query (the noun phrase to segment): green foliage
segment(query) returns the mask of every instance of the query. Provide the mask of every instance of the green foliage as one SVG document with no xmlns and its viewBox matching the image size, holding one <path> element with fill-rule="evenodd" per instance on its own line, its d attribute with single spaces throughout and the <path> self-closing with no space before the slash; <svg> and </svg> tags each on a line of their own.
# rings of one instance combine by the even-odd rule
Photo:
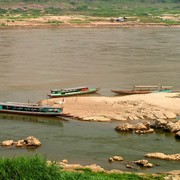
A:
<svg viewBox="0 0 180 180">
<path fill-rule="evenodd" d="M 16 157 L 12 159 L 8 158 L 1 158 L 0 161 L 0 179 L 23 179 L 30 180 L 35 179 L 39 180 L 43 179 L 48 180 L 77 180 L 75 179 L 82 180 L 96 180 L 94 179 L 103 180 L 114 180 L 118 179 L 129 180 L 163 180 L 163 176 L 158 176 L 146 175 L 142 176 L 134 174 L 117 174 L 113 173 L 111 174 L 107 174 L 103 172 L 96 173 L 91 171 L 92 170 L 85 168 L 84 170 L 83 168 L 79 169 L 82 172 L 68 172 L 62 171 L 61 167 L 59 165 L 55 164 L 48 165 L 46 161 L 46 159 L 39 155 L 37 155 L 33 157 Z"/>
<path fill-rule="evenodd" d="M 45 159 L 38 155 L 34 157 L 16 157 L 12 159 L 8 158 L 1 158 L 0 161 L 0 175 L 1 179 L 37 179 L 38 176 L 38 179 L 50 179 L 52 176 L 54 179 L 58 179 L 61 175 L 61 171 L 55 166 L 54 165 L 48 166 Z"/>
<path fill-rule="evenodd" d="M 62 9 L 53 7 L 48 7 L 50 8 L 45 8 L 45 13 L 47 14 L 60 15 L 62 13 Z"/>
<path fill-rule="evenodd" d="M 134 16 L 141 17 L 148 20 L 145 20 L 146 21 L 152 20 L 157 22 L 157 20 L 153 20 L 152 16 L 153 17 L 161 16 L 164 14 L 179 14 L 180 10 L 179 4 L 180 0 L 100 0 L 102 1 L 96 0 L 14 0 L 0 0 L 0 5 L 2 5 L 0 9 L 0 15 L 14 15 L 18 14 L 21 17 L 37 17 L 43 15 L 73 15 L 71 14 L 78 15 L 90 16 L 103 17 L 130 17 Z M 19 5 L 19 8 L 14 8 L 18 6 L 17 2 L 21 2 L 24 1 L 23 7 Z M 77 21 L 76 24 L 85 23 L 81 21 Z M 9 8 L 2 8 L 7 6 L 7 3 Z M 57 22 L 52 24 L 59 24 Z"/>
<path fill-rule="evenodd" d="M 0 14 L 6 14 L 7 12 L 7 10 L 5 9 L 0 8 Z"/>
<path fill-rule="evenodd" d="M 79 24 L 77 25 L 84 24 L 89 24 L 91 22 L 89 21 L 78 19 L 75 19 L 68 21 L 73 24 Z"/>
<path fill-rule="evenodd" d="M 64 23 L 61 21 L 55 20 L 51 20 L 50 22 L 50 20 L 46 23 L 53 25 L 59 25 Z"/>
</svg>

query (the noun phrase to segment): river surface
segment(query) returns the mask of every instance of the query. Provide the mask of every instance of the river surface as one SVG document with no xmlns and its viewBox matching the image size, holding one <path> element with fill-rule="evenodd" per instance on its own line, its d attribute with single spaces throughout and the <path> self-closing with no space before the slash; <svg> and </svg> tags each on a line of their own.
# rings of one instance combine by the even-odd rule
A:
<svg viewBox="0 0 180 180">
<path fill-rule="evenodd" d="M 47 98 L 50 89 L 68 87 L 83 86 L 100 87 L 99 96 L 115 96 L 110 89 L 123 89 L 130 88 L 134 85 L 171 85 L 176 89 L 180 89 L 179 79 L 180 77 L 180 43 L 179 28 L 168 28 L 77 28 L 57 29 L 59 28 L 45 29 L 30 29 L 0 30 L 0 101 L 35 102 Z M 134 160 L 143 159 L 145 154 L 149 152 L 161 152 L 169 154 L 180 153 L 180 141 L 175 140 L 174 135 L 170 133 L 157 132 L 153 134 L 144 135 L 140 135 L 125 133 L 117 133 L 114 129 L 118 123 L 102 123 L 82 122 L 69 119 L 49 118 L 6 115 L 0 114 L 0 141 L 11 139 L 17 140 L 25 138 L 30 135 L 37 137 L 43 144 L 40 148 L 33 150 L 0 147 L 0 156 L 11 156 L 25 154 L 31 155 L 32 154 L 40 153 L 48 157 L 48 159 L 59 161 L 63 159 L 68 159 L 70 163 L 80 163 L 86 165 L 95 163 L 107 169 L 114 169 L 129 170 L 124 166 L 129 162 Z M 179 162 L 150 159 L 148 160 L 153 163 L 159 163 L 160 165 L 150 169 L 144 168 L 142 169 L 134 165 L 135 169 L 130 171 L 157 172 L 179 169 Z M 122 155 L 126 161 L 109 164 L 107 159 L 115 155 Z"/>
</svg>

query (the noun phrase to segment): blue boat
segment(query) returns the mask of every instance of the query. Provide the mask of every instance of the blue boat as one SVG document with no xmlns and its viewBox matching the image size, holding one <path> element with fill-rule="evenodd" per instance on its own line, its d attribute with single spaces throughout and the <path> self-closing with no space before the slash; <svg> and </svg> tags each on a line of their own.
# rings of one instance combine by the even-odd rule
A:
<svg viewBox="0 0 180 180">
<path fill-rule="evenodd" d="M 27 103 L 8 102 L 5 103 L 1 102 L 0 102 L 0 113 L 16 114 L 27 115 L 45 116 L 60 116 L 63 110 L 63 108 L 59 107 L 41 106 L 37 104 Z"/>
</svg>

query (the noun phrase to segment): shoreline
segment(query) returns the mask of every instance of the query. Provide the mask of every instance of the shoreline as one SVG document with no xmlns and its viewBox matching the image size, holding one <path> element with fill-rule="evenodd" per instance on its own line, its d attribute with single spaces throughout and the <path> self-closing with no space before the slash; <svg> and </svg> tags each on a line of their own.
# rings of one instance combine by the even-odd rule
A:
<svg viewBox="0 0 180 180">
<path fill-rule="evenodd" d="M 60 16 L 46 15 L 34 18 L 24 18 L 19 15 L 13 16 L 4 16 L 4 17 L 0 19 L 0 29 L 7 29 L 28 28 L 125 28 L 148 28 L 152 27 L 154 28 L 163 27 L 161 28 L 166 27 L 179 28 L 180 24 L 167 24 L 164 22 L 160 22 L 156 23 L 152 22 L 141 22 L 136 16 L 136 20 L 131 21 L 133 20 L 130 19 L 134 17 L 128 17 L 128 21 L 120 22 L 112 22 L 111 23 L 110 18 L 101 17 L 101 18 L 96 17 L 84 16 Z"/>
<path fill-rule="evenodd" d="M 29 25 L 10 25 L 0 26 L 0 28 L 1 30 L 6 29 L 39 29 L 46 28 L 48 29 L 53 28 L 57 28 L 61 29 L 66 28 L 180 28 L 180 25 L 171 25 L 153 24 L 121 24 L 105 24 L 101 25 L 101 24 L 96 25 L 92 24 L 86 25 L 54 25 L 46 25 L 38 24 L 38 25 L 31 24 Z"/>
</svg>

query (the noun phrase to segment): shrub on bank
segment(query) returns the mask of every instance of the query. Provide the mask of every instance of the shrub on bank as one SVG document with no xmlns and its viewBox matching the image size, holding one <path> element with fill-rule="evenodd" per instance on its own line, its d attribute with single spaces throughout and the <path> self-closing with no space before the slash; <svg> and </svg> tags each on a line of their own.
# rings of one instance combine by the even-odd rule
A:
<svg viewBox="0 0 180 180">
<path fill-rule="evenodd" d="M 39 179 L 52 180 L 50 179 L 59 180 L 63 180 L 67 179 L 69 180 L 74 179 L 83 180 L 85 179 L 90 180 L 94 179 L 103 180 L 113 180 L 117 179 L 130 180 L 161 180 L 164 178 L 161 176 L 153 176 L 151 175 L 141 176 L 134 174 L 114 174 L 116 173 L 109 174 L 103 173 L 105 172 L 96 173 L 86 169 L 82 170 L 81 168 L 81 172 L 66 172 L 61 170 L 63 169 L 59 166 L 54 164 L 50 165 L 47 164 L 46 159 L 39 155 L 37 155 L 33 157 L 15 157 L 11 159 L 12 158 L 1 158 L 0 161 L 0 179 L 5 179 L 3 180 L 10 179 Z"/>
</svg>

